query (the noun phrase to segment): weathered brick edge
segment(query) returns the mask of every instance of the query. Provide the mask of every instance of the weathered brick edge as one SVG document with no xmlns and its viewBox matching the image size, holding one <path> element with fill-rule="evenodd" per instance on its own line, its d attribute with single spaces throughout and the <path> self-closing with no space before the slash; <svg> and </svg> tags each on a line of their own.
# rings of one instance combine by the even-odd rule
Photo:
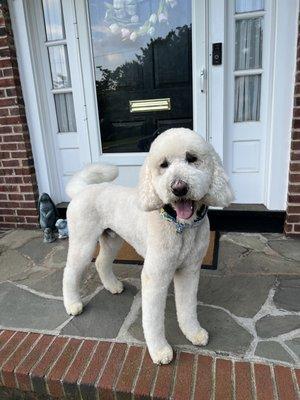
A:
<svg viewBox="0 0 300 400">
<path fill-rule="evenodd" d="M 37 211 L 37 186 L 30 141 L 19 75 L 17 59 L 8 7 L 6 0 L 0 1 L 0 228 L 12 228 L 21 227 L 32 228 L 36 227 L 38 222 Z"/>
<path fill-rule="evenodd" d="M 172 399 L 176 400 L 213 398 L 217 400 L 236 399 L 297 399 L 299 395 L 300 371 L 278 365 L 255 364 L 182 352 L 177 353 L 175 359 L 170 365 L 158 366 L 153 364 L 145 347 L 111 342 L 54 336 L 36 333 L 7 330 L 1 330 L 0 335 L 0 398 L 19 398 L 16 394 L 27 393 L 29 398 L 81 399 L 85 400 L 102 399 Z"/>
<path fill-rule="evenodd" d="M 296 67 L 293 116 L 291 139 L 291 149 L 289 173 L 288 193 L 287 204 L 287 213 L 285 225 L 285 233 L 290 236 L 300 236 L 300 30 L 298 24 L 297 62 Z M 299 23 L 300 25 L 300 18 Z"/>
</svg>

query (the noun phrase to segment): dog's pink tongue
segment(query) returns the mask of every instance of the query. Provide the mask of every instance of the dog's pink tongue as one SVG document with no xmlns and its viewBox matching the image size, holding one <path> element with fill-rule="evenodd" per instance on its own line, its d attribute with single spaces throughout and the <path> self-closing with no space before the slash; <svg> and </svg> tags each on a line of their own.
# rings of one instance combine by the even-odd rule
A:
<svg viewBox="0 0 300 400">
<path fill-rule="evenodd" d="M 183 201 L 179 201 L 173 204 L 173 206 L 177 214 L 177 218 L 184 219 L 189 219 L 192 215 L 194 211 L 193 208 L 193 202 L 189 200 L 181 200 Z"/>
</svg>

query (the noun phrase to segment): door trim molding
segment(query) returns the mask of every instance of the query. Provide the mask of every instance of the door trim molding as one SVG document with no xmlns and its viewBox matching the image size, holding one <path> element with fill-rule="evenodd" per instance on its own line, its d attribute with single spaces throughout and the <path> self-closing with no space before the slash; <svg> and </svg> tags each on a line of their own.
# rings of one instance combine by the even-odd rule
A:
<svg viewBox="0 0 300 400">
<path fill-rule="evenodd" d="M 215 0 L 209 0 L 208 17 L 208 28 L 207 32 L 208 52 L 208 137 L 210 142 L 214 147 L 223 162 L 224 156 L 224 92 L 226 56 L 225 25 L 225 1 Z M 212 65 L 212 44 L 220 42 L 223 43 L 223 50 L 222 65 Z"/>
<path fill-rule="evenodd" d="M 39 48 L 36 44 L 35 37 L 32 31 L 32 24 L 29 23 L 28 3 L 24 0 L 9 0 L 9 6 L 18 60 L 18 64 L 22 89 L 25 105 L 25 109 L 33 153 L 39 193 L 45 192 L 50 193 L 54 201 L 60 198 L 60 187 L 57 172 L 57 165 L 55 155 L 55 147 L 51 135 L 47 135 L 49 124 L 49 116 L 45 115 L 45 104 L 41 95 L 43 82 L 36 67 L 34 55 L 39 57 Z"/>
<path fill-rule="evenodd" d="M 272 20 L 274 41 L 272 81 L 270 86 L 272 90 L 270 94 L 268 122 L 267 131 L 270 132 L 270 136 L 267 135 L 267 151 L 265 163 L 266 172 L 265 181 L 265 204 L 269 210 L 285 210 L 287 202 L 288 181 L 290 154 L 294 89 L 296 69 L 297 40 L 299 7 L 299 0 L 292 0 L 288 2 L 284 0 L 276 0 L 274 6 L 274 12 Z"/>
<path fill-rule="evenodd" d="M 193 102 L 193 129 L 207 140 L 209 140 L 208 129 L 208 83 L 207 36 L 208 14 L 208 0 L 191 0 L 192 10 L 192 80 Z M 203 15 L 204 17 L 204 24 L 197 23 L 197 21 L 203 21 Z"/>
</svg>

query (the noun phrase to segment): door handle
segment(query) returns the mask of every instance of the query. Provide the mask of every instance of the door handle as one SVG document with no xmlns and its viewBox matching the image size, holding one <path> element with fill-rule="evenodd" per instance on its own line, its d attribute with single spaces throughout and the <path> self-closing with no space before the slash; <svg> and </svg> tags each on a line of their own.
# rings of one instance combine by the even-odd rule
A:
<svg viewBox="0 0 300 400">
<path fill-rule="evenodd" d="M 203 67 L 200 72 L 200 89 L 201 93 L 205 93 L 206 89 L 206 69 Z"/>
</svg>

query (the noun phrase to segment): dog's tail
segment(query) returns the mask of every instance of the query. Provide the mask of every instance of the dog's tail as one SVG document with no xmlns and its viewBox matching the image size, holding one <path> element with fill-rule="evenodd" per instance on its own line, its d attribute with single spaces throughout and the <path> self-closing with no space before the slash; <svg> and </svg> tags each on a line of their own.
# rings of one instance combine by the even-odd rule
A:
<svg viewBox="0 0 300 400">
<path fill-rule="evenodd" d="M 104 182 L 109 182 L 115 179 L 118 175 L 118 169 L 116 166 L 105 164 L 91 164 L 86 166 L 80 171 L 74 174 L 68 183 L 66 187 L 66 193 L 71 199 L 85 187 L 92 184 L 98 184 Z"/>
</svg>

